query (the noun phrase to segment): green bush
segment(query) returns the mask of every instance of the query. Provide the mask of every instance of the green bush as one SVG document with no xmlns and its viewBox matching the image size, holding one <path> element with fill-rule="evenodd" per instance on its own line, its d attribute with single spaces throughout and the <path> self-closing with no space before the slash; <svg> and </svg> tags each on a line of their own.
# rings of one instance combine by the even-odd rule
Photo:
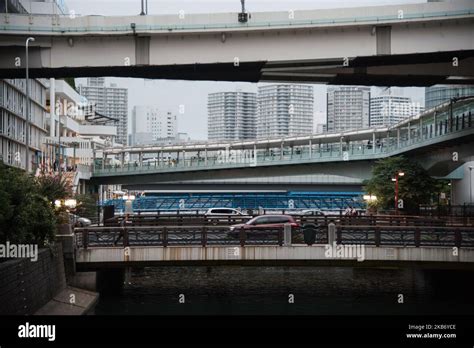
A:
<svg viewBox="0 0 474 348">
<path fill-rule="evenodd" d="M 37 243 L 41 245 L 54 239 L 56 221 L 54 209 L 48 197 L 42 194 L 41 188 L 39 184 L 33 177 L 18 169 L 9 167 L 0 162 L 0 243 L 4 243 L 7 241 L 14 243 Z"/>
</svg>

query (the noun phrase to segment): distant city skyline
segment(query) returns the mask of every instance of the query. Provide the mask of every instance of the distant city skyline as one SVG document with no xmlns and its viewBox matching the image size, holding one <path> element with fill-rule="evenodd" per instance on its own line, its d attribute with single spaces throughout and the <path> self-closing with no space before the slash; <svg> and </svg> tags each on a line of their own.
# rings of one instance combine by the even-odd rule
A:
<svg viewBox="0 0 474 348">
<path fill-rule="evenodd" d="M 259 86 L 272 84 L 266 83 L 226 82 L 204 81 L 158 80 L 152 80 L 137 78 L 123 78 L 107 77 L 106 84 L 114 83 L 119 87 L 128 88 L 129 120 L 129 135 L 131 131 L 131 118 L 133 106 L 138 105 L 151 105 L 166 109 L 178 115 L 178 132 L 186 132 L 193 140 L 207 140 L 207 102 L 208 94 L 239 89 L 245 92 L 257 93 Z M 314 114 L 313 125 L 326 123 L 326 94 L 328 86 L 320 84 L 310 84 L 314 91 Z M 413 101 L 424 105 L 424 88 L 414 87 L 400 88 L 396 92 L 401 92 L 404 96 L 411 97 Z M 372 87 L 372 95 L 376 95 L 382 92 L 384 88 Z M 78 78 L 75 85 L 86 84 L 86 78 Z"/>
</svg>

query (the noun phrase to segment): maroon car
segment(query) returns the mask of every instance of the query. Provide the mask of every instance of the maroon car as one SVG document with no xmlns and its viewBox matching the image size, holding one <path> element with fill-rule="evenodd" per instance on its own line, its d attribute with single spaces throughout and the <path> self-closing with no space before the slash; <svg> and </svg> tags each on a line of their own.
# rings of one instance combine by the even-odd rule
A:
<svg viewBox="0 0 474 348">
<path fill-rule="evenodd" d="M 292 216 L 288 215 L 262 215 L 254 218 L 250 220 L 245 223 L 231 226 L 228 235 L 232 237 L 238 237 L 240 232 L 242 228 L 246 230 L 247 236 L 251 237 L 251 232 L 256 232 L 256 235 L 260 231 L 268 231 L 273 234 L 279 229 L 283 229 L 286 224 L 290 224 L 291 228 L 299 228 L 300 226 Z"/>
</svg>

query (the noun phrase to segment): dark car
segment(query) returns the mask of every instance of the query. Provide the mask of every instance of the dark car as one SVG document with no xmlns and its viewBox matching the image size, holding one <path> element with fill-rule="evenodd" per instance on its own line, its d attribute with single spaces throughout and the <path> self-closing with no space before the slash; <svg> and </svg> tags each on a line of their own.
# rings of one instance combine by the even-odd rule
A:
<svg viewBox="0 0 474 348">
<path fill-rule="evenodd" d="M 274 234 L 276 230 L 284 228 L 285 225 L 288 224 L 293 228 L 299 228 L 300 226 L 292 216 L 288 215 L 262 215 L 254 218 L 245 223 L 231 226 L 228 235 L 232 237 L 238 237 L 241 230 L 244 229 L 250 238 L 253 231 L 256 235 L 260 231 L 268 231 Z"/>
</svg>

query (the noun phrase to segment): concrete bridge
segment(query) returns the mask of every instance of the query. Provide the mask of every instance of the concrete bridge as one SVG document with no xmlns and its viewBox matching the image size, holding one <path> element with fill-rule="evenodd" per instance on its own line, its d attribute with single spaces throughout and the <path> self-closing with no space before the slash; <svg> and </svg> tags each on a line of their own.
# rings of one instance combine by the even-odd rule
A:
<svg viewBox="0 0 474 348">
<path fill-rule="evenodd" d="M 408 225 L 344 225 L 331 223 L 326 227 L 314 230 L 314 238 L 303 241 L 296 238 L 300 233 L 288 224 L 283 227 L 240 229 L 236 239 L 229 236 L 229 226 L 133 226 L 125 228 L 113 227 L 76 229 L 75 239 L 76 251 L 76 265 L 79 270 L 93 270 L 107 268 L 140 267 L 156 265 L 225 265 L 229 264 L 250 265 L 305 265 L 371 267 L 387 267 L 468 268 L 474 268 L 474 228 L 470 226 L 420 226 L 410 220 Z M 305 226 L 303 232 L 311 227 Z"/>
<path fill-rule="evenodd" d="M 18 57 L 23 63 L 25 38 L 32 35 L 37 39 L 30 47 L 30 77 L 44 77 L 121 76 L 171 79 L 243 81 L 298 81 L 337 84 L 424 86 L 442 83 L 449 84 L 474 83 L 474 44 L 472 37 L 474 6 L 469 0 L 325 10 L 252 13 L 248 23 L 239 23 L 237 13 L 152 16 L 105 17 L 101 16 L 71 17 L 0 14 L 0 78 L 18 78 L 24 76 L 24 63 L 18 64 Z"/>
</svg>

